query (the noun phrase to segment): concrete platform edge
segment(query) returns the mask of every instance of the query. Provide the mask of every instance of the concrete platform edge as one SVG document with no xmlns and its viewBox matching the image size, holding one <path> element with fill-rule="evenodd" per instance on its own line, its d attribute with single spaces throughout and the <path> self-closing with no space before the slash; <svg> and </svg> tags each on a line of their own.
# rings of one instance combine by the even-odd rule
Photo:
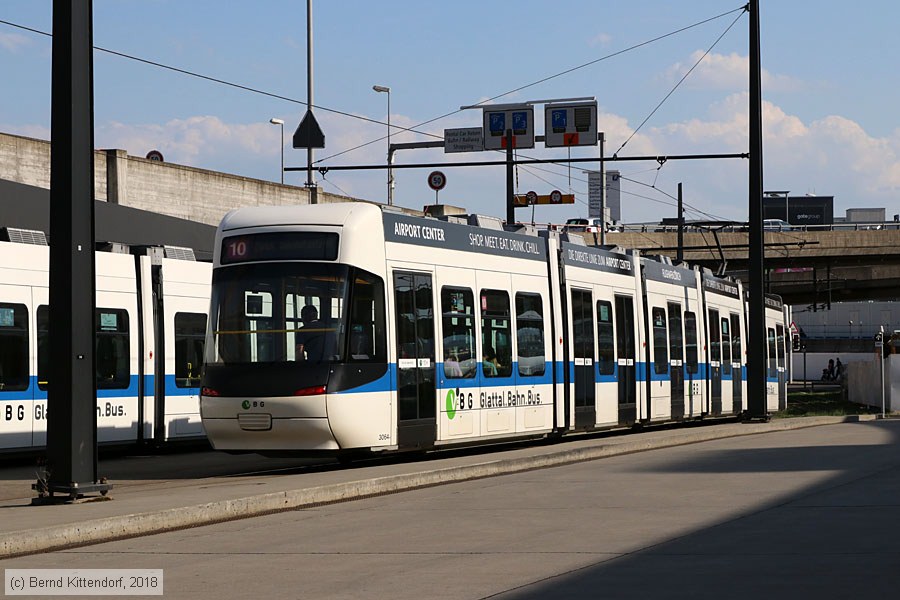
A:
<svg viewBox="0 0 900 600">
<path fill-rule="evenodd" d="M 599 439 L 596 446 L 543 453 L 534 456 L 488 461 L 472 465 L 435 469 L 418 472 L 247 497 L 198 505 L 118 516 L 44 528 L 0 534 L 0 559 L 182 529 L 238 519 L 444 484 L 556 466 L 649 450 L 726 438 L 833 424 L 874 420 L 873 415 L 842 417 L 811 417 L 747 424 L 738 430 L 713 427 L 673 430 L 671 436 L 655 438 L 639 435 L 606 443 Z"/>
</svg>

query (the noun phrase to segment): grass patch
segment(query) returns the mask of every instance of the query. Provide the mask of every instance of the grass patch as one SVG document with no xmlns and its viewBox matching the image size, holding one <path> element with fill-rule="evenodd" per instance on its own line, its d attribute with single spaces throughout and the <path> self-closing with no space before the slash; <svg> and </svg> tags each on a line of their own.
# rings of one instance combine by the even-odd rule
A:
<svg viewBox="0 0 900 600">
<path fill-rule="evenodd" d="M 829 390 L 827 391 L 803 391 L 789 392 L 788 397 L 787 408 L 774 414 L 773 417 L 780 418 L 811 416 L 837 416 L 871 414 L 881 413 L 879 408 L 858 404 L 844 400 L 841 390 Z"/>
</svg>

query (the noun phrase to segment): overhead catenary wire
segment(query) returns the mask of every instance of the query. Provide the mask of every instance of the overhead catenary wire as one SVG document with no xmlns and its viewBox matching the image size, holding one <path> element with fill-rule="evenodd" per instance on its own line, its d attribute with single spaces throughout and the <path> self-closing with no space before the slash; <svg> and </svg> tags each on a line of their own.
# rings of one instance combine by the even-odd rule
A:
<svg viewBox="0 0 900 600">
<path fill-rule="evenodd" d="M 631 134 L 613 154 L 615 157 L 652 117 L 695 69 L 722 39 L 734 26 L 744 13 L 748 11 L 748 5 L 738 9 L 742 12 L 733 21 L 684 75 Z"/>
<path fill-rule="evenodd" d="M 311 105 L 305 101 L 246 85 L 207 75 L 186 69 L 143 58 L 123 52 L 94 45 L 95 50 L 123 58 L 238 89 L 297 104 L 378 125 L 387 125 L 383 121 L 316 104 Z M 728 11 L 631 46 L 604 56 L 499 94 L 475 104 L 481 105 L 578 70 L 675 35 L 723 17 L 737 11 L 744 11 L 743 7 Z M 458 109 L 410 127 L 405 127 L 394 124 L 390 128 L 443 140 L 441 135 L 418 130 L 418 128 L 458 113 Z M 0 23 L 15 28 L 52 38 L 52 33 L 6 20 L 0 19 Z M 386 139 L 385 135 L 371 141 L 315 161 L 316 164 Z"/>
<path fill-rule="evenodd" d="M 348 117 L 379 125 L 385 125 L 382 121 L 319 105 L 311 105 L 301 100 L 218 78 L 118 51 L 94 45 L 95 50 L 156 67 L 242 90 Z M 483 105 L 498 99 L 623 54 L 721 18 L 736 12 L 746 13 L 746 6 L 742 6 L 705 19 L 584 63 L 545 77 L 494 96 L 474 105 Z M 734 25 L 741 16 L 739 14 L 703 55 L 639 126 L 619 149 L 623 147 L 653 115 L 696 67 Z M 458 109 L 410 127 L 391 125 L 392 128 L 440 139 L 444 138 L 439 135 L 416 130 L 420 127 L 460 112 Z M 0 23 L 34 33 L 52 38 L 52 34 L 38 29 L 0 19 Z M 383 140 L 387 137 L 382 136 L 369 142 L 320 159 L 316 163 L 321 162 Z M 556 176 L 567 176 L 547 169 L 540 169 Z M 343 192 L 339 186 L 329 180 L 331 185 Z M 648 186 L 671 197 L 654 186 Z M 713 216 L 698 210 L 701 215 Z M 553 161 L 546 161 L 550 164 L 560 164 Z M 660 201 L 645 196 L 647 200 Z M 656 169 L 657 174 L 662 165 Z M 553 185 L 543 178 L 546 183 Z"/>
<path fill-rule="evenodd" d="M 472 104 L 470 106 L 482 106 L 501 98 L 565 75 L 645 46 L 719 19 L 735 12 L 746 12 L 746 6 L 742 6 L 650 39 L 554 74 Z M 383 136 L 376 139 L 319 159 L 317 163 L 323 162 L 384 140 L 388 136 Z M 454 115 L 462 111 L 457 109 L 412 126 L 417 128 Z"/>
</svg>

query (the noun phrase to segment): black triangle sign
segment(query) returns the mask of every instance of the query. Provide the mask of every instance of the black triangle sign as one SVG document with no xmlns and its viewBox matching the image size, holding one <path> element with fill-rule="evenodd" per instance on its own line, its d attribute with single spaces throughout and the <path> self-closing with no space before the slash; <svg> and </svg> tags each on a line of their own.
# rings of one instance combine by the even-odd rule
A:
<svg viewBox="0 0 900 600">
<path fill-rule="evenodd" d="M 292 141 L 294 149 L 325 148 L 325 140 L 324 135 L 311 110 L 307 110 L 305 115 L 295 132 L 294 132 Z"/>
</svg>

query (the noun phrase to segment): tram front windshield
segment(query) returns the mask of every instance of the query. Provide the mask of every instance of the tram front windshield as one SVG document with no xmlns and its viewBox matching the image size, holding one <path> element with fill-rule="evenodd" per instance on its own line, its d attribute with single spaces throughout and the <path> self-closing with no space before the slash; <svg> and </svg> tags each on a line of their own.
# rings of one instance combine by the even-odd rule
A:
<svg viewBox="0 0 900 600">
<path fill-rule="evenodd" d="M 345 308 L 348 302 L 348 283 L 349 269 L 346 265 L 305 263 L 270 263 L 266 264 L 245 264 L 216 269 L 213 274 L 211 316 L 212 343 L 207 344 L 207 364 L 230 364 L 302 362 L 310 364 L 342 362 L 345 348 L 344 340 L 346 328 Z"/>
</svg>

